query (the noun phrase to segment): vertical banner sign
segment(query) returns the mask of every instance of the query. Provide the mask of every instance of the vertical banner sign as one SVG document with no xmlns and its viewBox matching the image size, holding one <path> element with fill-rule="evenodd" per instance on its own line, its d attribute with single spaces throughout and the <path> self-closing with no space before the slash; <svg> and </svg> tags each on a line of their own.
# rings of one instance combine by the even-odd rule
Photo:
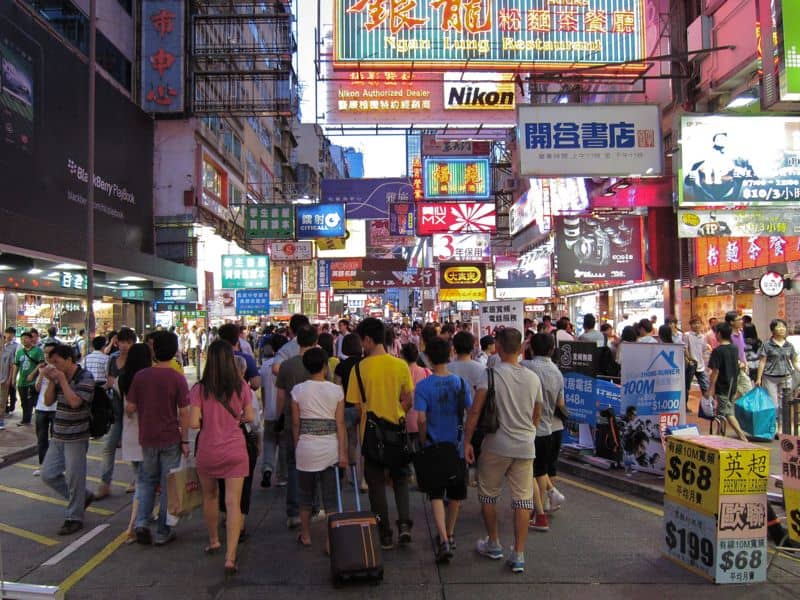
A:
<svg viewBox="0 0 800 600">
<path fill-rule="evenodd" d="M 185 4 L 184 0 L 142 0 L 141 73 L 141 106 L 144 111 L 150 113 L 178 113 L 184 111 L 184 58 Z"/>
<path fill-rule="evenodd" d="M 317 274 L 317 287 L 320 291 L 329 289 L 331 285 L 331 260 L 327 259 L 318 259 Z"/>
<path fill-rule="evenodd" d="M 406 201 L 402 202 L 398 202 L 389 203 L 389 225 L 390 235 L 395 236 L 414 236 L 414 203 Z"/>
<path fill-rule="evenodd" d="M 779 71 L 780 96 L 783 101 L 800 101 L 800 4 L 795 0 L 781 0 L 782 24 L 782 56 L 780 56 Z"/>
<path fill-rule="evenodd" d="M 685 415 L 684 346 L 676 344 L 657 344 L 623 343 L 621 347 L 622 357 L 621 387 L 622 385 L 621 410 L 635 409 L 636 417 L 628 421 L 622 436 L 622 443 L 625 453 L 625 461 L 638 470 L 660 474 L 665 471 L 665 453 L 661 438 L 660 421 L 664 419 L 673 423 L 676 415 L 679 424 L 685 423 Z"/>
</svg>

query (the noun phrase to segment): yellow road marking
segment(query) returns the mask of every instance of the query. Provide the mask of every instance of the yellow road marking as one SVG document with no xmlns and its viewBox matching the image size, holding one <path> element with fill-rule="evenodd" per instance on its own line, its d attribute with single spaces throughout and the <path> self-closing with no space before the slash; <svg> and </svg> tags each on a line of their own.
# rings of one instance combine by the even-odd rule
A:
<svg viewBox="0 0 800 600">
<path fill-rule="evenodd" d="M 57 540 L 23 529 L 18 528 L 7 524 L 0 523 L 0 532 L 3 532 L 30 540 L 46 546 L 53 546 L 59 543 Z"/>
<path fill-rule="evenodd" d="M 34 470 L 39 469 L 40 466 L 23 463 L 16 463 L 12 466 L 14 466 L 30 470 Z M 114 481 L 111 485 L 127 489 L 129 484 L 121 482 Z M 102 483 L 102 480 L 99 478 L 91 476 L 87 476 L 87 481 L 90 481 L 94 483 Z"/>
<path fill-rule="evenodd" d="M 28 498 L 64 507 L 68 504 L 65 500 L 53 498 L 25 490 L 24 490 L 3 485 L 0 485 L 0 492 L 4 492 L 14 494 Z M 111 516 L 115 514 L 113 511 L 90 506 L 86 511 L 103 516 Z"/>
<path fill-rule="evenodd" d="M 115 552 L 126 540 L 128 534 L 127 530 L 123 532 L 96 554 L 88 561 L 65 579 L 59 586 L 59 590 L 65 595 L 79 582 L 86 576 Z"/>
</svg>

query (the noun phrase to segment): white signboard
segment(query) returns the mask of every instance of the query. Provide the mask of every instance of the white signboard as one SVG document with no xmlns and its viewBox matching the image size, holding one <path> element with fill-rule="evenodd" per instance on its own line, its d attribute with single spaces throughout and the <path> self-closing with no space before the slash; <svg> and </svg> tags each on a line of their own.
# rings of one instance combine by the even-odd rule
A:
<svg viewBox="0 0 800 600">
<path fill-rule="evenodd" d="M 513 110 L 516 105 L 515 91 L 516 86 L 513 80 L 513 74 L 485 73 L 475 73 L 467 75 L 460 73 L 446 73 L 444 77 L 444 110 L 484 110 L 488 109 Z"/>
<path fill-rule="evenodd" d="M 313 242 L 309 241 L 300 241 L 296 242 L 273 242 L 269 244 L 269 252 L 271 260 L 276 261 L 301 261 L 313 259 Z"/>
<path fill-rule="evenodd" d="M 460 261 L 475 262 L 488 262 L 491 258 L 490 242 L 491 238 L 490 234 L 478 233 L 474 234 L 433 234 L 433 245 L 434 259 L 443 262 L 456 262 Z"/>
<path fill-rule="evenodd" d="M 659 107 L 654 105 L 592 105 L 528 105 L 518 106 L 520 174 L 524 176 L 639 176 L 662 175 L 663 163 Z"/>
<path fill-rule="evenodd" d="M 491 335 L 499 328 L 513 328 L 518 330 L 524 334 L 524 305 L 523 301 L 492 301 L 490 302 L 479 302 L 479 309 L 480 336 Z"/>
</svg>

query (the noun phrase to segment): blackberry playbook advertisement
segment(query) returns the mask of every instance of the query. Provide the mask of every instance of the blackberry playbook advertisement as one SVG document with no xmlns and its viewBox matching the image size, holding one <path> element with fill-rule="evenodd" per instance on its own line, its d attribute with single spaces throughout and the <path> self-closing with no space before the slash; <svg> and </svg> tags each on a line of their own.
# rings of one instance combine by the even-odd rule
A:
<svg viewBox="0 0 800 600">
<path fill-rule="evenodd" d="M 637 281 L 642 279 L 644 271 L 643 258 L 643 226 L 641 217 L 628 215 L 586 215 L 555 217 L 558 280 L 564 282 L 584 283 Z"/>
</svg>

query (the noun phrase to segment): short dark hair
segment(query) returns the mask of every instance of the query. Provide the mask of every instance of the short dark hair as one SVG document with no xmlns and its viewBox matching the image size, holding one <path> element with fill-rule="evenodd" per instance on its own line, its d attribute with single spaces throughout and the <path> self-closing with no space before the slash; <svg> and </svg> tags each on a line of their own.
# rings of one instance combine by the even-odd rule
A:
<svg viewBox="0 0 800 600">
<path fill-rule="evenodd" d="M 601 325 L 600 330 L 601 332 L 605 332 L 611 330 L 612 330 L 612 326 L 608 323 L 606 322 Z"/>
<path fill-rule="evenodd" d="M 362 339 L 369 338 L 376 344 L 383 344 L 385 340 L 385 325 L 381 320 L 373 317 L 368 317 L 359 323 L 357 330 L 358 333 Z"/>
<path fill-rule="evenodd" d="M 345 319 L 341 319 L 338 321 L 338 325 L 342 325 L 343 324 L 349 327 L 350 325 L 350 324 L 349 320 Z"/>
<path fill-rule="evenodd" d="M 130 342 L 135 343 L 137 338 L 136 333 L 134 330 L 128 327 L 121 327 L 117 334 L 117 342 Z"/>
<path fill-rule="evenodd" d="M 732 326 L 727 320 L 717 324 L 715 328 L 716 333 L 720 336 L 720 338 L 727 341 L 731 341 L 732 330 Z"/>
<path fill-rule="evenodd" d="M 270 337 L 268 343 L 273 349 L 276 353 L 281 348 L 288 342 L 288 338 L 285 336 L 277 333 L 273 333 Z"/>
<path fill-rule="evenodd" d="M 314 328 L 309 325 L 303 325 L 296 332 L 296 339 L 299 347 L 304 348 L 309 348 L 315 346 L 318 340 L 318 334 L 315 328 Z"/>
<path fill-rule="evenodd" d="M 437 337 L 429 342 L 426 346 L 425 351 L 427 356 L 433 365 L 438 365 L 445 364 L 449 362 L 452 345 L 449 341 L 443 338 Z"/>
<path fill-rule="evenodd" d="M 306 315 L 297 313 L 298 314 L 293 314 L 289 321 L 289 330 L 296 335 L 301 327 L 310 325 L 310 320 Z"/>
<path fill-rule="evenodd" d="M 234 346 L 238 345 L 240 335 L 238 324 L 227 323 L 219 327 L 218 332 L 218 337 Z"/>
<path fill-rule="evenodd" d="M 107 341 L 105 336 L 97 336 L 92 339 L 92 348 L 97 351 L 101 350 L 107 345 Z"/>
<path fill-rule="evenodd" d="M 583 325 L 584 329 L 593 329 L 596 325 L 596 320 L 595 316 L 591 313 L 586 313 L 583 318 Z"/>
<path fill-rule="evenodd" d="M 443 333 L 449 333 L 451 334 L 455 332 L 455 327 L 452 323 L 448 322 L 446 322 L 441 326 L 440 330 L 440 334 Z"/>
<path fill-rule="evenodd" d="M 51 353 L 51 356 L 56 355 L 60 357 L 65 360 L 72 360 L 74 363 L 74 349 L 66 344 L 56 344 Z"/>
<path fill-rule="evenodd" d="M 639 321 L 638 325 L 640 330 L 643 330 L 645 334 L 651 334 L 653 330 L 653 326 L 651 320 L 644 318 Z"/>
<path fill-rule="evenodd" d="M 534 356 L 550 356 L 555 346 L 555 339 L 551 334 L 538 333 L 531 338 L 530 346 L 533 352 Z"/>
<path fill-rule="evenodd" d="M 327 332 L 323 332 L 318 335 L 318 339 L 317 343 L 329 356 L 333 356 L 334 352 L 334 340 L 333 335 Z"/>
<path fill-rule="evenodd" d="M 53 341 L 45 343 L 43 347 L 45 354 L 47 354 L 47 352 L 53 348 L 54 348 L 59 345 L 58 342 L 54 342 Z"/>
<path fill-rule="evenodd" d="M 480 338 L 480 346 L 482 351 L 487 351 L 488 347 L 495 344 L 495 340 L 493 336 L 487 335 Z"/>
<path fill-rule="evenodd" d="M 452 338 L 453 346 L 457 355 L 471 354 L 474 347 L 474 337 L 471 332 L 464 331 L 460 331 Z"/>
<path fill-rule="evenodd" d="M 739 318 L 739 314 L 738 312 L 734 310 L 735 311 L 729 311 L 725 313 L 725 315 L 724 319 L 726 323 L 732 323 Z"/>
<path fill-rule="evenodd" d="M 58 331 L 58 329 L 54 326 L 50 326 L 47 331 L 49 336 L 51 337 L 55 337 Z"/>
<path fill-rule="evenodd" d="M 522 334 L 518 330 L 511 328 L 505 328 L 498 331 L 496 337 L 496 342 L 505 354 L 510 354 L 519 353 L 522 343 Z"/>
<path fill-rule="evenodd" d="M 771 332 L 774 332 L 775 328 L 780 324 L 782 324 L 787 330 L 788 332 L 788 326 L 785 320 L 780 318 L 776 318 L 770 321 L 769 327 Z"/>
<path fill-rule="evenodd" d="M 549 315 L 544 315 L 542 318 L 542 322 L 552 322 L 551 316 Z"/>
<path fill-rule="evenodd" d="M 33 334 L 28 331 L 24 332 L 23 332 L 20 337 L 23 338 L 33 338 Z"/>
<path fill-rule="evenodd" d="M 154 354 L 157 361 L 162 362 L 168 361 L 176 356 L 178 349 L 178 337 L 173 333 L 161 330 L 153 332 L 152 337 Z"/>
<path fill-rule="evenodd" d="M 401 345 L 401 354 L 404 360 L 409 363 L 416 363 L 419 357 L 419 352 L 418 347 L 414 344 L 408 341 L 408 343 Z"/>
<path fill-rule="evenodd" d="M 30 328 L 29 332 L 33 335 L 39 335 L 39 333 L 38 329 L 34 328 Z"/>
<path fill-rule="evenodd" d="M 5 329 L 5 333 L 10 333 L 16 335 L 16 328 L 10 326 Z"/>
<path fill-rule="evenodd" d="M 363 355 L 363 350 L 360 336 L 356 333 L 348 333 L 342 338 L 341 353 L 348 357 L 354 357 Z"/>
<path fill-rule="evenodd" d="M 430 340 L 437 337 L 436 326 L 431 323 L 427 323 L 422 329 L 420 334 L 423 343 L 427 345 Z"/>
<path fill-rule="evenodd" d="M 328 353 L 320 347 L 313 347 L 305 351 L 302 356 L 302 363 L 311 375 L 322 372 L 328 362 Z"/>
<path fill-rule="evenodd" d="M 559 330 L 566 330 L 568 323 L 569 325 L 569 320 L 567 317 L 561 316 L 556 323 L 556 329 Z"/>
</svg>

